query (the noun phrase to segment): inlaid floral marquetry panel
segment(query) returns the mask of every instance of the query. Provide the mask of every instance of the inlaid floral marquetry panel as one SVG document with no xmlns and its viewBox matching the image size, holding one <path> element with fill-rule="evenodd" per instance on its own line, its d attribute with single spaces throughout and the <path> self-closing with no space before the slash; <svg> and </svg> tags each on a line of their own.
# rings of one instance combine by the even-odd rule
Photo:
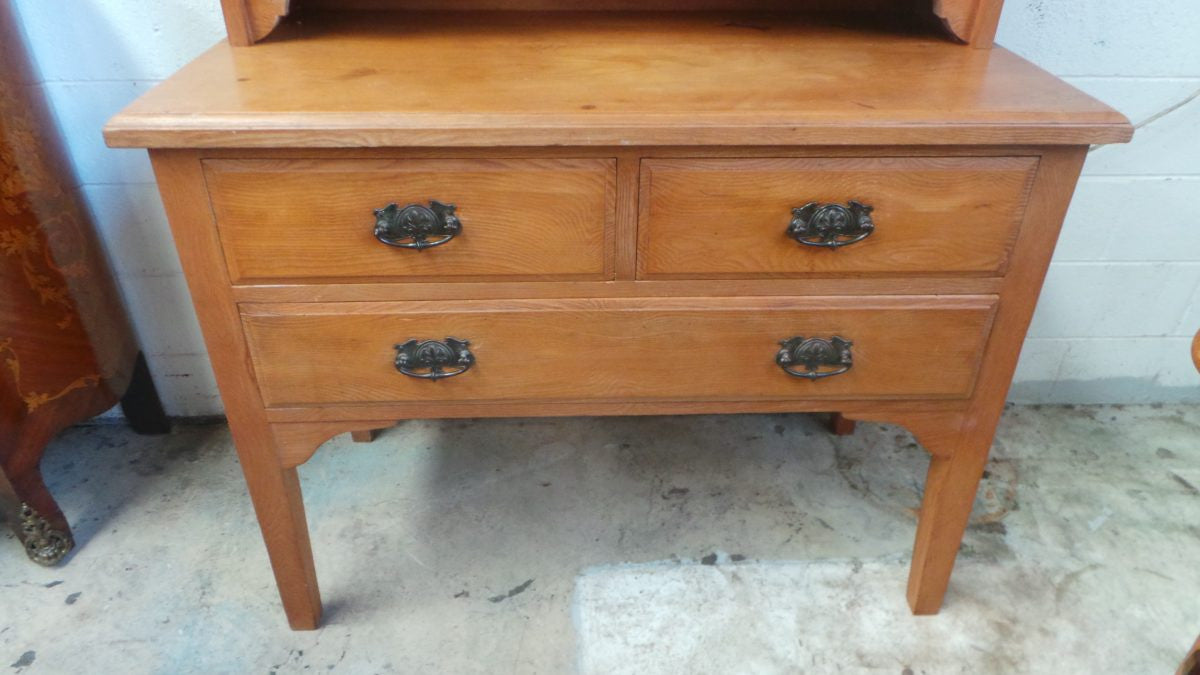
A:
<svg viewBox="0 0 1200 675">
<path fill-rule="evenodd" d="M 103 328 L 116 298 L 108 273 L 55 141 L 39 89 L 20 78 L 25 69 L 10 45 L 0 50 L 0 361 L 0 391 L 13 391 L 28 414 L 79 389 L 95 387 L 112 375 L 125 341 Z M 97 322 L 83 317 L 86 312 L 97 312 Z"/>
</svg>

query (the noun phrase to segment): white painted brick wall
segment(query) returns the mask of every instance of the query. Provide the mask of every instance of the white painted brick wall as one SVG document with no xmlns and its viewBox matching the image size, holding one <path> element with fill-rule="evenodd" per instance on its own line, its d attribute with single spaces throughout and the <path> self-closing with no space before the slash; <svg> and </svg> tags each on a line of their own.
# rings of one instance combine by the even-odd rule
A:
<svg viewBox="0 0 1200 675">
<path fill-rule="evenodd" d="M 1029 402 L 1093 402 L 1200 401 L 1200 379 L 1189 361 L 1190 338 L 1200 327 L 1200 57 L 1200 15 L 1195 0 L 1162 0 L 1137 4 L 1126 0 L 1008 0 L 998 39 L 1003 44 L 1126 113 L 1140 127 L 1133 144 L 1095 149 L 1086 165 L 1021 362 L 1012 399 Z M 144 152 L 106 149 L 99 133 L 106 119 L 224 35 L 217 0 L 14 0 L 15 6 L 59 123 L 170 413 L 178 415 L 219 414 L 220 402 Z"/>
<path fill-rule="evenodd" d="M 222 407 L 145 151 L 113 150 L 106 148 L 100 133 L 105 122 L 120 109 L 225 35 L 218 0 L 13 0 L 14 5 L 85 194 L 96 221 L 160 391 L 170 414 L 184 416 L 215 415 Z"/>
<path fill-rule="evenodd" d="M 1200 401 L 1200 378 L 1190 361 L 1190 341 L 1200 327 L 1200 99 L 1200 11 L 1195 0 L 1163 0 L 1140 3 L 1117 0 L 1007 0 L 997 41 L 1124 112 L 1139 127 L 1132 144 L 1099 148 L 1090 155 L 1066 222 L 1023 355 L 1011 398 L 1018 401 L 1086 403 L 1107 402 Z"/>
</svg>

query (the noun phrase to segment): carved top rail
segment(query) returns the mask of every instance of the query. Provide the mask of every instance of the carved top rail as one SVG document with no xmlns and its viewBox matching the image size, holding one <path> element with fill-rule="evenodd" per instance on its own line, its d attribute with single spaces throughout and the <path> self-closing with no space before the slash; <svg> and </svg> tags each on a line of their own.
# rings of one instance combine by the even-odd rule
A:
<svg viewBox="0 0 1200 675">
<path fill-rule="evenodd" d="M 894 11 L 898 8 L 931 13 L 939 18 L 950 36 L 959 41 L 977 48 L 991 48 L 1004 0 L 592 0 L 585 2 L 578 0 L 221 0 L 230 41 L 234 46 L 249 46 L 265 38 L 296 5 L 327 10 L 508 10 L 548 11 L 565 10 L 661 11 L 674 10 L 784 10 L 788 9 Z"/>
</svg>

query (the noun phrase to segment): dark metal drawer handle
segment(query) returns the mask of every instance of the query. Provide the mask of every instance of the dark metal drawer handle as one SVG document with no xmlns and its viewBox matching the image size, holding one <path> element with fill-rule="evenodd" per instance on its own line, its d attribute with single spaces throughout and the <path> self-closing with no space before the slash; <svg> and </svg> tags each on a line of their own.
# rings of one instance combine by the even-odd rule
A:
<svg viewBox="0 0 1200 675">
<path fill-rule="evenodd" d="M 375 210 L 376 223 L 374 233 L 376 238 L 382 243 L 399 248 L 414 249 L 419 251 L 447 243 L 456 236 L 462 233 L 462 223 L 455 214 L 455 205 L 431 201 L 429 208 L 418 204 L 410 204 L 402 208 L 393 203 L 382 209 Z"/>
<path fill-rule="evenodd" d="M 811 202 L 801 207 L 793 209 L 793 217 L 787 230 L 787 236 L 804 245 L 819 247 L 836 248 L 853 244 L 862 241 L 873 233 L 875 226 L 870 215 L 874 208 L 853 200 L 846 205 Z"/>
<path fill-rule="evenodd" d="M 444 341 L 412 339 L 396 346 L 395 368 L 401 373 L 411 377 L 430 380 L 437 380 L 456 376 L 468 371 L 475 362 L 475 357 L 469 349 L 469 341 L 448 337 Z"/>
<path fill-rule="evenodd" d="M 836 336 L 828 340 L 820 338 L 806 338 L 798 336 L 780 342 L 782 347 L 776 355 L 776 362 L 784 371 L 793 376 L 813 380 L 839 375 L 849 371 L 853 364 L 851 351 L 852 341 Z"/>
</svg>

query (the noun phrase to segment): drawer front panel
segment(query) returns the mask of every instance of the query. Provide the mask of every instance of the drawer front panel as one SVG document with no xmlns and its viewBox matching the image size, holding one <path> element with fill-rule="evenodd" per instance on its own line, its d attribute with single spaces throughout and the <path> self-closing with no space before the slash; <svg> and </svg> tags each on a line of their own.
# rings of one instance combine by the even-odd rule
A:
<svg viewBox="0 0 1200 675">
<path fill-rule="evenodd" d="M 477 280 L 609 279 L 612 275 L 613 221 L 615 210 L 615 161 L 610 159 L 484 159 L 476 160 L 207 160 L 204 167 L 230 276 L 235 283 L 270 283 L 282 281 Z M 451 216 L 458 219 L 460 231 L 448 239 L 441 228 L 426 237 L 423 246 L 445 239 L 443 244 L 417 250 L 412 239 L 399 238 L 423 224 L 422 218 L 437 216 L 435 226 L 443 226 L 446 210 L 428 209 L 434 201 L 455 206 Z M 380 233 L 400 246 L 386 245 L 376 237 L 377 211 L 391 204 L 398 206 L 388 217 L 395 230 Z M 412 203 L 420 207 L 411 216 L 402 210 Z"/>
<path fill-rule="evenodd" d="M 1025 210 L 1038 161 L 1034 157 L 899 157 L 895 158 L 701 159 L 649 159 L 642 162 L 638 267 L 639 278 L 777 278 L 830 275 L 952 274 L 995 275 L 1003 272 Z M 794 239 L 787 234 L 794 220 L 801 230 Z M 874 229 L 856 226 L 864 214 Z M 843 236 L 823 238 L 818 232 L 845 232 Z"/>
<path fill-rule="evenodd" d="M 775 400 L 829 398 L 961 398 L 969 396 L 994 312 L 996 296 L 918 297 L 869 297 L 608 299 L 243 305 L 243 320 L 264 402 L 273 407 L 366 402 L 650 400 Z M 788 375 L 777 361 L 783 340 L 814 337 L 837 345 L 836 337 L 852 341 L 849 369 L 837 359 L 814 367 L 815 373 L 845 372 L 812 380 L 803 358 L 793 359 L 788 367 L 802 376 Z M 442 375 L 466 371 L 438 381 L 404 375 L 396 369 L 400 350 L 413 357 L 415 345 L 405 342 L 467 340 L 471 360 L 458 360 L 464 346 L 450 341 Z M 420 359 L 406 361 L 420 374 Z"/>
</svg>

